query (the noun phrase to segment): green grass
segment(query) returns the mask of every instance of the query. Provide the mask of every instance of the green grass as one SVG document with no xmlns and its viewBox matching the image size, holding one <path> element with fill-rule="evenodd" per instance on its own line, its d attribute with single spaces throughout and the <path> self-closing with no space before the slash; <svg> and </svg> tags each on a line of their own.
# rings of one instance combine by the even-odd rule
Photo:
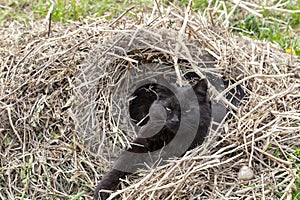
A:
<svg viewBox="0 0 300 200">
<path fill-rule="evenodd" d="M 203 9 L 207 8 L 208 4 L 209 4 L 208 0 L 194 0 L 192 5 L 192 9 L 195 10 L 205 10 Z M 176 5 L 180 6 L 181 7 L 186 7 L 188 5 L 189 1 L 190 0 L 184 0 L 180 1 L 174 0 L 173 1 L 163 0 L 163 3 L 167 5 L 168 4 L 171 2 Z"/>
<path fill-rule="evenodd" d="M 250 13 L 246 13 L 242 8 L 237 8 L 234 13 L 230 20 L 230 28 L 234 34 L 237 34 L 246 36 L 261 40 L 266 40 L 278 45 L 285 51 L 300 56 L 300 13 L 291 13 L 283 11 L 276 11 L 263 8 L 263 11 L 260 13 L 263 17 L 260 18 Z M 280 3 L 286 3 L 284 7 L 279 7 L 284 9 L 293 11 L 297 10 L 300 11 L 300 0 L 284 0 Z M 196 11 L 201 12 L 209 5 L 208 0 L 194 0 L 192 8 Z M 183 7 L 188 5 L 189 0 L 184 0 L 182 1 L 167 1 L 163 1 L 167 4 L 171 2 L 180 6 Z M 227 11 L 225 12 L 229 13 L 234 5 L 229 1 L 224 1 Z M 217 0 L 213 0 L 211 5 L 215 5 L 216 1 Z M 224 11 L 222 5 L 219 11 Z"/>
<path fill-rule="evenodd" d="M 295 200 L 300 200 L 300 181 L 299 182 L 300 179 L 300 171 L 298 171 L 298 178 L 299 180 L 295 181 L 296 189 L 297 190 L 293 192 L 292 195 L 292 199 Z"/>
<path fill-rule="evenodd" d="M 289 157 L 289 161 L 292 162 L 294 167 L 296 168 L 298 177 L 295 181 L 294 183 L 296 187 L 295 190 L 292 191 L 292 200 L 300 200 L 300 161 L 299 163 L 300 157 L 300 148 L 295 148 L 291 151 L 293 151 L 293 156 Z M 281 152 L 279 148 L 277 148 L 273 154 L 276 158 L 279 158 L 285 160 L 286 158 Z M 279 199 L 280 198 L 281 198 L 283 194 L 283 192 L 280 192 L 277 194 Z M 279 182 L 283 181 L 286 177 L 282 177 L 279 181 Z M 268 152 L 272 146 L 271 144 L 267 149 Z M 286 187 L 289 185 L 285 184 L 287 185 L 281 185 L 282 187 Z M 270 186 L 269 188 L 274 188 Z M 294 158 L 296 157 L 297 159 Z"/>
<path fill-rule="evenodd" d="M 294 191 L 292 191 L 292 200 L 300 200 L 300 160 L 300 148 L 293 148 L 292 150 L 293 154 L 294 155 L 289 158 L 289 162 L 290 160 L 296 168 L 298 177 L 297 178 L 294 183 L 296 187 Z M 282 154 L 279 148 L 277 149 L 276 149 L 273 155 L 278 158 L 285 159 L 284 155 Z M 284 193 L 280 193 L 282 192 L 278 193 L 278 198 L 281 198 L 283 194 Z M 297 124 L 298 127 L 300 127 L 300 124 Z M 284 178 L 286 177 L 282 177 L 282 181 Z M 286 185 L 281 185 L 284 186 L 288 186 Z M 297 159 L 294 158 L 296 157 Z M 271 148 L 271 145 L 270 146 Z M 268 152 L 268 149 L 267 150 Z"/>
<path fill-rule="evenodd" d="M 266 40 L 279 45 L 282 49 L 288 53 L 296 54 L 300 56 L 300 13 L 292 13 L 281 11 L 275 11 L 264 8 L 261 13 L 264 17 L 260 18 L 250 13 L 245 15 L 245 11 L 239 8 L 236 10 L 231 18 L 230 25 L 231 30 L 236 34 L 244 35 L 261 40 Z M 123 1 L 109 0 L 56 0 L 53 6 L 52 17 L 52 21 L 56 22 L 59 21 L 66 23 L 70 20 L 77 21 L 89 17 L 96 17 L 105 16 L 107 20 L 117 16 L 129 7 L 135 5 L 137 11 L 143 9 L 141 8 L 147 6 L 149 7 L 153 5 L 154 1 L 149 0 L 137 1 L 131 1 L 127 0 Z M 50 1 L 44 0 L 8 0 L 0 9 L 0 26 L 9 25 L 11 21 L 17 20 L 16 21 L 27 24 L 33 20 L 45 18 L 52 5 Z M 296 10 L 300 10 L 300 0 L 286 0 L 281 3 L 287 2 L 285 6 L 280 8 L 294 11 Z M 202 12 L 208 5 L 208 0 L 194 0 L 192 8 L 198 12 Z M 179 6 L 184 7 L 188 4 L 189 0 L 177 1 L 169 1 L 163 0 L 164 4 L 168 4 L 171 2 Z M 225 1 L 227 12 L 230 12 L 234 5 L 229 2 Z M 212 0 L 212 5 L 214 5 L 216 1 Z"/>
<path fill-rule="evenodd" d="M 59 21 L 66 23 L 70 20 L 76 21 L 83 19 L 87 17 L 97 17 L 104 16 L 109 19 L 122 13 L 121 12 L 134 5 L 138 8 L 142 6 L 149 5 L 152 0 L 142 1 L 134 1 L 134 2 L 127 0 L 123 1 L 109 0 L 56 0 L 53 6 L 52 15 L 52 21 L 56 22 Z M 32 20 L 42 19 L 46 17 L 52 5 L 51 1 L 43 0 L 22 0 L 18 1 L 14 0 L 9 0 L 11 1 L 6 2 L 0 10 L 0 25 L 3 26 L 7 22 L 15 20 L 27 24 Z"/>
<path fill-rule="evenodd" d="M 300 56 L 300 39 L 299 35 L 300 25 L 300 13 L 290 13 L 283 11 L 282 12 L 265 9 L 260 13 L 264 16 L 262 18 L 249 14 L 246 16 L 237 20 L 232 21 L 230 24 L 233 30 L 237 33 L 243 35 L 249 36 L 256 39 L 262 40 L 266 40 L 278 45 L 284 50 L 288 53 L 292 53 Z M 293 1 L 283 1 L 288 4 L 281 8 L 293 11 L 297 10 L 300 11 L 300 0 Z M 238 11 L 236 11 L 235 15 L 238 16 Z"/>
<path fill-rule="evenodd" d="M 267 40 L 275 44 L 278 44 L 281 48 L 285 50 L 289 49 L 293 49 L 296 55 L 300 55 L 300 37 L 294 33 L 294 30 L 299 29 L 297 24 L 294 21 L 299 20 L 298 22 L 300 25 L 300 19 L 296 19 L 289 20 L 287 24 L 283 24 L 275 23 L 275 24 L 271 21 L 268 20 L 271 18 L 265 18 L 259 19 L 255 16 L 250 14 L 243 19 L 243 20 L 230 23 L 234 30 L 238 30 L 239 34 L 249 36 L 261 40 Z M 300 18 L 300 12 L 299 15 Z"/>
<path fill-rule="evenodd" d="M 296 200 L 300 200 L 300 163 L 299 161 L 295 161 L 295 165 L 297 166 L 298 174 L 298 180 L 295 181 L 296 191 L 292 192 L 292 196 L 293 198 L 291 199 Z M 299 159 L 300 159 L 300 148 L 296 148 L 294 149 L 295 151 L 294 155 Z"/>
</svg>

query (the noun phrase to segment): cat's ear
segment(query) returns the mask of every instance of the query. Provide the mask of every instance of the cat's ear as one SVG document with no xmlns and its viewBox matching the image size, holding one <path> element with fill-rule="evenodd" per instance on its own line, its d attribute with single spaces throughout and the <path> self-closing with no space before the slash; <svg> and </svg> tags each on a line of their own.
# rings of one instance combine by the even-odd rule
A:
<svg viewBox="0 0 300 200">
<path fill-rule="evenodd" d="M 207 95 L 208 85 L 207 80 L 205 79 L 200 79 L 202 80 L 198 80 L 193 86 L 193 88 L 196 94 L 202 95 L 205 96 Z"/>
<path fill-rule="evenodd" d="M 171 96 L 172 96 L 172 91 L 169 89 L 164 85 L 159 84 L 157 85 L 156 85 L 155 89 L 154 89 L 158 98 L 161 99 L 165 99 Z"/>
<path fill-rule="evenodd" d="M 157 92 L 156 93 L 160 99 L 163 99 L 171 96 L 172 94 L 172 90 L 171 92 L 172 85 L 163 77 L 158 77 L 155 89 L 153 89 Z"/>
</svg>

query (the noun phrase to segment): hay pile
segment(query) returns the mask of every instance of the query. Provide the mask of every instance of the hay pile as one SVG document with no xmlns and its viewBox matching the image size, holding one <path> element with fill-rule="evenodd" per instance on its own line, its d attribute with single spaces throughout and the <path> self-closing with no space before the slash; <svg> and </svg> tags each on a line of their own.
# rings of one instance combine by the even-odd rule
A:
<svg viewBox="0 0 300 200">
<path fill-rule="evenodd" d="M 142 14 L 138 20 L 128 19 L 122 15 L 112 22 L 106 22 L 102 19 L 88 19 L 79 23 L 73 22 L 67 25 L 58 23 L 53 24 L 49 38 L 46 24 L 38 21 L 27 27 L 16 23 L 0 31 L 1 36 L 0 121 L 1 154 L 0 161 L 0 199 L 13 199 L 20 197 L 31 199 L 45 199 L 78 197 L 91 198 L 96 183 L 109 168 L 121 149 L 126 146 L 135 133 L 122 119 L 116 115 L 122 107 L 119 102 L 128 97 L 116 92 L 129 68 L 134 70 L 150 63 L 164 63 L 170 71 L 172 65 L 198 71 L 201 58 L 191 56 L 204 53 L 214 59 L 215 71 L 241 84 L 247 96 L 233 114 L 233 118 L 225 123 L 223 128 L 216 132 L 212 131 L 204 145 L 190 152 L 181 158 L 170 160 L 168 164 L 157 168 L 139 172 L 136 177 L 124 181 L 131 185 L 118 192 L 125 199 L 186 199 L 194 197 L 201 199 L 273 199 L 280 195 L 282 199 L 289 198 L 294 188 L 300 159 L 295 156 L 295 147 L 300 147 L 300 83 L 299 74 L 300 58 L 283 53 L 271 44 L 233 36 L 217 22 L 209 22 L 206 18 L 188 10 L 184 12 L 175 6 Z M 247 181 L 238 180 L 238 172 L 244 164 L 254 171 L 254 177 Z M 147 43 L 132 42 L 131 52 L 126 52 L 132 38 L 145 38 Z M 143 49 L 144 54 L 133 48 Z M 234 83 L 228 89 L 235 87 Z"/>
</svg>

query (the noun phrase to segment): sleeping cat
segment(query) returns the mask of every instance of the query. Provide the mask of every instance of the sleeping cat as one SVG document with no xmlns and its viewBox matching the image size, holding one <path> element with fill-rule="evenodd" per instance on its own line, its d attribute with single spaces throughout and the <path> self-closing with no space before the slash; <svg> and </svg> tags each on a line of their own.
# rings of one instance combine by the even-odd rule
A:
<svg viewBox="0 0 300 200">
<path fill-rule="evenodd" d="M 155 84 L 155 99 L 149 108 L 149 117 L 139 132 L 139 136 L 133 141 L 130 148 L 123 152 L 121 154 L 115 163 L 112 170 L 105 174 L 100 182 L 97 186 L 94 195 L 95 199 L 107 199 L 110 195 L 103 190 L 116 190 L 120 181 L 120 178 L 124 178 L 126 175 L 134 172 L 139 168 L 143 167 L 144 163 L 151 164 L 150 160 L 161 159 L 166 159 L 172 156 L 181 156 L 187 151 L 201 144 L 207 134 L 211 119 L 211 104 L 207 92 L 207 84 L 205 80 L 197 80 L 192 87 L 188 86 L 180 87 L 176 85 L 170 85 L 166 86 Z M 138 113 L 140 108 L 136 108 L 132 113 Z M 148 154 L 150 154 L 154 157 L 149 158 Z"/>
</svg>

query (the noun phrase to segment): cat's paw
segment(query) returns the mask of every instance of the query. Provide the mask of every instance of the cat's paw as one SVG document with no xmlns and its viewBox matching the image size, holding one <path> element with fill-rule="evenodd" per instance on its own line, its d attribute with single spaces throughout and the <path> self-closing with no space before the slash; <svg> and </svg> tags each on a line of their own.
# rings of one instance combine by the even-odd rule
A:
<svg viewBox="0 0 300 200">
<path fill-rule="evenodd" d="M 94 194 L 94 199 L 97 200 L 106 200 L 110 195 L 110 193 L 102 191 L 107 189 L 104 189 L 102 184 L 100 183 L 99 183 L 96 188 Z"/>
</svg>

